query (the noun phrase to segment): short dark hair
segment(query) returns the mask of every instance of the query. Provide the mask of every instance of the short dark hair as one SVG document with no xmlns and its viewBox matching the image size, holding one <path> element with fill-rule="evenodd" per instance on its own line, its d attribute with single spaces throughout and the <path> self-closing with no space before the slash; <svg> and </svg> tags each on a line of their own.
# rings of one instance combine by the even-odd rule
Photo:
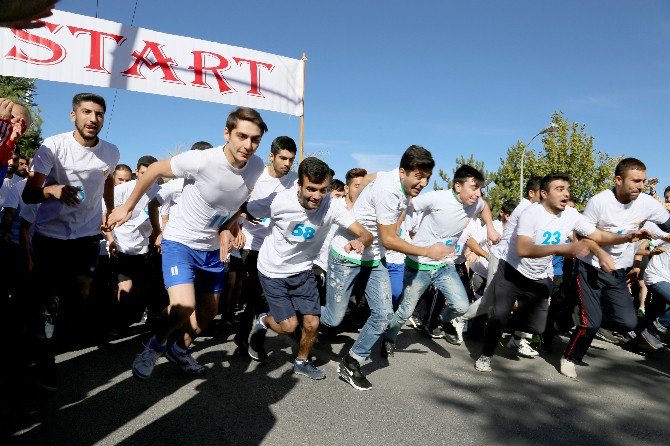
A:
<svg viewBox="0 0 670 446">
<path fill-rule="evenodd" d="M 353 168 L 346 172 L 345 179 L 346 185 L 350 185 L 351 183 L 355 178 L 364 177 L 368 174 L 367 170 L 362 168 Z"/>
<path fill-rule="evenodd" d="M 668 194 L 670 191 L 670 186 L 667 186 L 664 191 L 664 195 Z"/>
<path fill-rule="evenodd" d="M 518 205 L 517 201 L 513 200 L 508 200 L 503 203 L 501 207 L 501 211 L 506 215 L 510 215 Z"/>
<path fill-rule="evenodd" d="M 399 167 L 410 172 L 416 170 L 431 171 L 435 166 L 435 162 L 430 152 L 426 149 L 417 145 L 411 145 L 404 153 L 401 159 Z"/>
<path fill-rule="evenodd" d="M 330 189 L 331 191 L 335 191 L 344 192 L 344 184 L 341 180 L 337 179 L 332 179 L 330 185 Z"/>
<path fill-rule="evenodd" d="M 152 164 L 158 161 L 156 158 L 150 155 L 146 155 L 141 157 L 138 159 L 136 170 L 143 166 L 148 167 Z"/>
<path fill-rule="evenodd" d="M 228 129 L 229 133 L 236 128 L 239 120 L 249 121 L 257 125 L 261 129 L 261 134 L 265 134 L 268 130 L 268 128 L 261 116 L 256 110 L 246 107 L 239 107 L 228 115 L 225 127 Z"/>
<path fill-rule="evenodd" d="M 72 109 L 76 110 L 82 102 L 86 102 L 89 101 L 97 104 L 101 106 L 106 113 L 106 104 L 105 99 L 101 96 L 96 94 L 90 93 L 79 93 L 74 96 L 72 100 Z"/>
<path fill-rule="evenodd" d="M 280 136 L 275 138 L 271 144 L 270 153 L 275 155 L 282 150 L 287 150 L 293 154 L 297 154 L 297 147 L 295 141 L 291 138 L 287 136 Z"/>
<path fill-rule="evenodd" d="M 213 145 L 208 142 L 204 141 L 199 141 L 195 143 L 191 146 L 190 150 L 206 150 L 214 147 L 213 146 Z"/>
<path fill-rule="evenodd" d="M 462 184 L 466 182 L 469 178 L 473 178 L 478 187 L 482 187 L 485 183 L 485 179 L 482 173 L 477 169 L 471 166 L 467 165 L 462 165 L 455 171 L 453 180 L 454 184 L 457 183 Z"/>
<path fill-rule="evenodd" d="M 579 203 L 579 202 L 576 197 L 572 196 L 571 195 L 568 199 L 568 201 L 569 201 L 573 202 L 576 207 Z"/>
<path fill-rule="evenodd" d="M 545 176 L 541 179 L 540 184 L 540 190 L 548 192 L 550 185 L 553 181 L 561 180 L 570 183 L 571 179 L 570 175 L 563 173 L 553 173 Z"/>
<path fill-rule="evenodd" d="M 525 197 L 528 197 L 530 191 L 539 191 L 540 189 L 540 182 L 541 184 L 542 177 L 538 176 L 531 176 L 531 177 L 527 182 L 525 188 Z"/>
<path fill-rule="evenodd" d="M 312 183 L 322 183 L 331 177 L 331 168 L 323 161 L 314 157 L 306 157 L 300 164 L 298 168 L 298 184 L 302 185 L 305 175 Z"/>
<path fill-rule="evenodd" d="M 114 172 L 116 172 L 122 170 L 126 170 L 132 174 L 132 171 L 131 167 L 125 164 L 119 164 L 115 166 Z"/>
<path fill-rule="evenodd" d="M 646 171 L 647 169 L 645 164 L 641 160 L 634 158 L 624 158 L 616 165 L 614 175 L 623 177 L 626 172 L 630 170 L 637 170 Z"/>
<path fill-rule="evenodd" d="M 18 159 L 24 159 L 27 163 L 29 159 L 29 157 L 27 155 L 23 154 L 18 154 Z"/>
</svg>

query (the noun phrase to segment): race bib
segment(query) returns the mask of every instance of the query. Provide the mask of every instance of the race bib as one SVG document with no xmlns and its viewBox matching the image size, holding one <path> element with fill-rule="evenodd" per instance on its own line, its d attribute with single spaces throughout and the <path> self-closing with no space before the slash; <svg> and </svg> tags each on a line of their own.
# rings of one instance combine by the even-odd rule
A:
<svg viewBox="0 0 670 446">
<path fill-rule="evenodd" d="M 287 239 L 292 241 L 299 242 L 308 242 L 312 240 L 318 227 L 314 227 L 306 223 L 298 222 L 292 222 L 289 226 L 286 233 Z"/>
<path fill-rule="evenodd" d="M 459 238 L 455 237 L 452 237 L 447 239 L 443 242 L 446 246 L 453 247 L 454 249 L 454 255 L 459 256 L 463 248 L 462 244 L 458 244 Z"/>
<path fill-rule="evenodd" d="M 556 230 L 547 230 L 543 231 L 539 231 L 536 236 L 534 243 L 537 245 L 557 245 L 563 243 L 569 243 L 568 235 Z"/>
<path fill-rule="evenodd" d="M 207 226 L 209 228 L 219 228 L 227 221 L 229 214 L 228 212 L 224 212 L 222 213 L 218 213 L 213 216 L 210 220 Z"/>
</svg>

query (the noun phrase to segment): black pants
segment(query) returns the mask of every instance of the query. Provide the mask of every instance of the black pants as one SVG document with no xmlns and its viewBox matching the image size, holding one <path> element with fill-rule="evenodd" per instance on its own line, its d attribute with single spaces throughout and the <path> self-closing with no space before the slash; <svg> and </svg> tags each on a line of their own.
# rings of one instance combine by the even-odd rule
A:
<svg viewBox="0 0 670 446">
<path fill-rule="evenodd" d="M 595 335 L 601 324 L 606 328 L 612 328 L 627 332 L 634 330 L 638 323 L 632 296 L 628 290 L 626 282 L 626 269 L 620 269 L 611 273 L 607 273 L 578 259 L 576 269 L 576 279 L 580 322 L 572 335 L 564 353 L 565 357 L 573 361 L 581 361 L 590 346 Z"/>
<path fill-rule="evenodd" d="M 550 292 L 552 284 L 551 279 L 533 280 L 526 277 L 505 261 L 500 260 L 494 280 L 495 284 L 495 299 L 493 307 L 493 313 L 487 324 L 485 335 L 484 344 L 482 351 L 484 355 L 493 356 L 496 347 L 510 318 L 511 312 L 516 301 L 519 305 L 515 311 L 511 329 L 528 333 L 539 334 L 544 331 L 546 323 Z"/>
<path fill-rule="evenodd" d="M 242 290 L 246 301 L 246 306 L 240 318 L 236 334 L 236 338 L 246 341 L 251 330 L 254 317 L 264 312 L 268 311 L 267 301 L 259 280 L 257 267 L 258 255 L 258 251 L 252 250 L 243 250 L 241 253 L 245 277 Z"/>
</svg>

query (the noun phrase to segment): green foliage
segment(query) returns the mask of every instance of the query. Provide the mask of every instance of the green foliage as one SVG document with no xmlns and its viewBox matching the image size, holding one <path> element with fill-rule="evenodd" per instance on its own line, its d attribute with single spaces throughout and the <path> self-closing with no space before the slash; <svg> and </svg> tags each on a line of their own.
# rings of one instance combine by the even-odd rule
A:
<svg viewBox="0 0 670 446">
<path fill-rule="evenodd" d="M 34 99 L 35 93 L 35 80 L 31 79 L 16 77 L 0 76 L 0 97 L 10 99 L 15 102 L 25 105 L 30 111 L 32 116 L 32 125 L 16 143 L 21 153 L 30 156 L 38 149 L 42 142 L 41 127 L 42 121 L 40 115 L 40 111 Z"/>
<path fill-rule="evenodd" d="M 537 154 L 531 149 L 526 151 L 524 163 L 524 182 L 533 175 L 543 176 L 550 173 L 566 173 L 572 176 L 571 195 L 577 199 L 579 209 L 583 209 L 587 200 L 600 191 L 612 186 L 614 168 L 621 157 L 614 157 L 594 149 L 594 138 L 586 133 L 586 125 L 577 123 L 570 123 L 560 111 L 552 114 L 552 121 L 558 125 L 557 131 L 543 135 L 543 147 Z M 519 200 L 519 191 L 521 155 L 526 146 L 520 141 L 507 150 L 506 158 L 500 158 L 500 168 L 491 176 L 495 184 L 490 189 L 487 198 L 494 212 L 507 199 Z"/>
</svg>

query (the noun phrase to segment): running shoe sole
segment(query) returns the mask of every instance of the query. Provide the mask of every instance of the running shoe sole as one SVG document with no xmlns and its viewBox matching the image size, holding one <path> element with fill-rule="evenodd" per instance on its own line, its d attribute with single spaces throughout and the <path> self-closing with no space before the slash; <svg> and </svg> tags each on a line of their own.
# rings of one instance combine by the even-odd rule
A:
<svg viewBox="0 0 670 446">
<path fill-rule="evenodd" d="M 338 366 L 338 374 L 340 378 L 349 384 L 354 388 L 361 391 L 367 391 L 371 389 L 371 387 L 366 387 L 368 388 L 358 386 L 353 380 L 353 378 L 349 375 L 348 371 L 343 373 L 342 368 L 341 366 Z"/>
</svg>

